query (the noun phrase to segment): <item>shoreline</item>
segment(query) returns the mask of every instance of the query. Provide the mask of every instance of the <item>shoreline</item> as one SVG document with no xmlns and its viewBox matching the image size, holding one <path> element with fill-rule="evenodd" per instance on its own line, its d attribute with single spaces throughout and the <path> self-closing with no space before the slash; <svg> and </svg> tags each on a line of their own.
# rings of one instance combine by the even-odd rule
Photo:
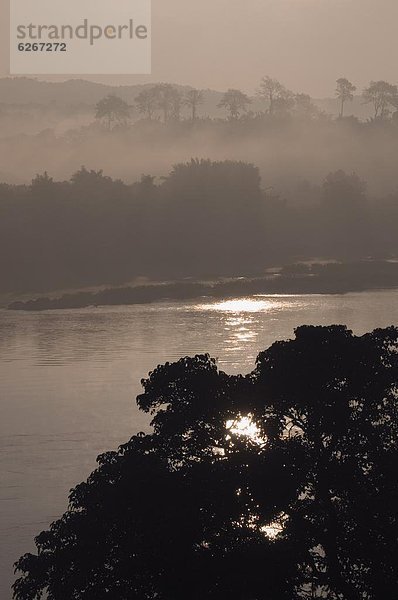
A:
<svg viewBox="0 0 398 600">
<path fill-rule="evenodd" d="M 91 307 L 148 304 L 170 301 L 187 301 L 201 298 L 214 299 L 227 299 L 247 296 L 280 294 L 285 295 L 311 294 L 332 295 L 371 291 L 383 289 L 389 290 L 398 289 L 398 264 L 383 262 L 377 262 L 330 265 L 300 267 L 301 272 L 287 272 L 287 268 L 278 274 L 269 276 L 252 278 L 239 278 L 226 281 L 200 282 L 181 281 L 172 283 L 162 283 L 133 286 L 110 287 L 97 291 L 79 291 L 63 294 L 57 297 L 39 297 L 28 300 L 14 301 L 7 305 L 7 310 L 34 311 L 78 309 Z"/>
</svg>

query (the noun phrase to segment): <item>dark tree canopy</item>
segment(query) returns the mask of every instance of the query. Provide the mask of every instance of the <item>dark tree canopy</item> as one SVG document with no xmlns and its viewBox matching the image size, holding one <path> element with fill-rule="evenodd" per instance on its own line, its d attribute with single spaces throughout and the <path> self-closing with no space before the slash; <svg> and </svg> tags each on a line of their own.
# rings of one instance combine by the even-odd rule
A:
<svg viewBox="0 0 398 600">
<path fill-rule="evenodd" d="M 398 329 L 393 327 L 357 337 L 343 326 L 297 328 L 294 340 L 277 342 L 258 356 L 256 369 L 247 376 L 230 376 L 218 370 L 216 363 L 206 354 L 157 367 L 143 383 L 144 391 L 137 399 L 139 407 L 153 416 L 153 434 L 134 436 L 127 444 L 98 458 L 99 465 L 86 482 L 71 490 L 69 511 L 36 539 L 37 555 L 26 554 L 16 563 L 20 576 L 13 589 L 17 600 L 39 600 L 47 589 L 49 600 L 155 599 L 288 600 L 325 597 L 334 600 L 384 600 L 398 597 L 397 534 L 398 479 L 396 466 L 398 457 L 397 389 L 398 379 Z"/>
<path fill-rule="evenodd" d="M 132 185 L 107 176 L 102 170 L 89 170 L 83 167 L 67 181 L 58 181 L 46 173 L 38 175 L 30 185 L 0 185 L 0 294 L 44 293 L 68 289 L 75 290 L 95 286 L 120 286 L 142 277 L 154 281 L 181 281 L 188 277 L 198 281 L 241 276 L 263 276 L 265 269 L 302 261 L 316 262 L 320 259 L 352 262 L 370 258 L 389 259 L 398 256 L 398 193 L 375 202 L 358 176 L 341 170 L 328 174 L 321 187 L 304 182 L 297 192 L 304 202 L 299 206 L 261 180 L 259 169 L 251 163 L 227 160 L 192 159 L 185 163 L 176 164 L 168 175 L 159 180 L 148 172 Z M 303 111 L 311 111 L 311 104 L 302 96 L 300 103 Z M 375 287 L 368 275 L 359 282 L 368 288 Z M 263 293 L 271 293 L 274 280 L 269 280 Z M 376 283 L 378 287 L 396 285 L 396 276 L 393 282 Z"/>
</svg>

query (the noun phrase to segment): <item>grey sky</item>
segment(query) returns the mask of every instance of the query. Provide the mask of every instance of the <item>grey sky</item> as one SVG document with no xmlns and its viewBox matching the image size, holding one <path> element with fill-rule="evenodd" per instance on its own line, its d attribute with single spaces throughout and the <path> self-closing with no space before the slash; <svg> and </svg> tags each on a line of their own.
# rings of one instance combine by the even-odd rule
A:
<svg viewBox="0 0 398 600">
<path fill-rule="evenodd" d="M 263 75 L 275 76 L 293 90 L 306 92 L 319 97 L 333 94 L 337 77 L 348 76 L 360 89 L 372 79 L 383 79 L 398 83 L 397 57 L 398 53 L 398 0 L 201 0 L 197 2 L 186 0 L 153 0 L 153 77 L 103 77 L 94 79 L 112 83 L 129 83 L 159 80 L 192 85 L 203 88 L 225 89 L 229 87 L 238 87 L 252 93 Z M 8 70 L 8 0 L 0 0 L 2 9 L 0 75 L 5 76 Z"/>
</svg>

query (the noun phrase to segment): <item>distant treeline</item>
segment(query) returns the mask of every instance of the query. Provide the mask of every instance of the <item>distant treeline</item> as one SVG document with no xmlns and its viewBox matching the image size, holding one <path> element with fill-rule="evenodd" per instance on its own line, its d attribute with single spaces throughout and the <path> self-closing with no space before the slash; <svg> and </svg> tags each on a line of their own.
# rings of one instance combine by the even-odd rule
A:
<svg viewBox="0 0 398 600">
<path fill-rule="evenodd" d="M 177 86 L 167 83 L 161 83 L 144 87 L 134 99 L 134 106 L 130 106 L 124 99 L 111 93 L 96 104 L 96 118 L 104 121 L 110 130 L 114 125 L 126 123 L 131 115 L 131 109 L 135 108 L 141 116 L 148 119 L 161 118 L 165 122 L 172 120 L 179 121 L 182 117 L 183 108 L 188 109 L 188 114 L 193 121 L 197 118 L 201 107 L 205 102 L 205 91 L 192 88 L 184 90 Z M 276 79 L 266 76 L 261 81 L 254 99 L 239 89 L 230 89 L 223 93 L 216 107 L 223 110 L 230 119 L 237 119 L 243 114 L 255 115 L 260 113 L 271 115 L 292 115 L 310 118 L 320 117 L 322 113 L 308 94 L 293 92 Z M 372 81 L 362 92 L 362 103 L 372 107 L 372 119 L 377 120 L 386 120 L 392 115 L 398 116 L 398 87 L 383 80 Z M 346 78 L 338 78 L 335 93 L 339 107 L 339 118 L 343 118 L 346 105 L 354 100 L 357 87 Z"/>
<path fill-rule="evenodd" d="M 298 182 L 305 181 L 318 184 L 328 172 L 343 168 L 348 172 L 354 171 L 367 180 L 371 194 L 384 195 L 395 191 L 398 187 L 396 160 L 398 149 L 398 113 L 363 122 L 354 117 L 333 118 L 320 111 L 316 111 L 310 101 L 300 95 L 294 95 L 294 103 L 275 102 L 272 111 L 239 112 L 239 116 L 231 117 L 223 110 L 220 115 L 229 118 L 206 118 L 202 105 L 193 105 L 191 116 L 178 115 L 169 103 L 164 105 L 164 115 L 157 108 L 151 118 L 129 119 L 128 108 L 119 98 L 106 98 L 98 104 L 96 114 L 93 106 L 88 113 L 86 109 L 77 116 L 63 115 L 52 108 L 34 117 L 20 110 L 0 119 L 0 180 L 9 184 L 28 183 L 39 173 L 47 170 L 58 180 L 64 179 L 84 165 L 91 169 L 101 166 L 105 173 L 129 183 L 137 181 L 143 172 L 158 176 L 167 175 L 175 164 L 194 156 L 204 156 L 218 161 L 227 159 L 248 162 L 258 165 L 266 187 L 273 186 L 291 200 L 295 200 L 294 192 Z M 235 95 L 230 95 L 224 100 L 230 102 L 236 116 Z"/>
<path fill-rule="evenodd" d="M 83 168 L 68 181 L 56 182 L 45 173 L 36 177 L 29 186 L 0 185 L 0 292 L 5 293 L 38 292 L 103 284 L 120 285 L 141 276 L 158 281 L 191 277 L 198 279 L 223 276 L 262 275 L 267 267 L 315 257 L 324 257 L 347 261 L 371 256 L 379 258 L 397 255 L 398 196 L 381 199 L 376 203 L 367 201 L 365 184 L 355 175 L 339 171 L 328 174 L 322 187 L 312 189 L 312 204 L 298 206 L 288 203 L 274 192 L 262 187 L 258 169 L 250 164 L 228 161 L 193 160 L 189 163 L 176 165 L 168 177 L 157 184 L 151 175 L 143 175 L 141 180 L 131 185 L 107 177 L 100 171 L 89 171 Z"/>
</svg>

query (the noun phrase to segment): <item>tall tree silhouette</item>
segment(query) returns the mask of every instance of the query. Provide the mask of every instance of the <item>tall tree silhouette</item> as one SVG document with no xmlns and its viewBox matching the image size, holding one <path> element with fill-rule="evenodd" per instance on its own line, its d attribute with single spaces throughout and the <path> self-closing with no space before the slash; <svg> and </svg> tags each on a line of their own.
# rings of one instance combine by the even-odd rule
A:
<svg viewBox="0 0 398 600">
<path fill-rule="evenodd" d="M 192 89 L 185 94 L 184 103 L 191 111 L 191 116 L 192 120 L 196 120 L 198 107 L 204 103 L 204 95 L 202 90 Z"/>
<path fill-rule="evenodd" d="M 336 95 L 340 102 L 340 110 L 339 115 L 341 119 L 344 115 L 344 107 L 347 100 L 352 102 L 354 97 L 354 93 L 357 89 L 348 79 L 344 78 L 339 78 L 336 83 L 337 83 L 336 91 Z"/>
<path fill-rule="evenodd" d="M 172 118 L 179 119 L 182 100 L 181 95 L 177 88 L 170 84 L 164 83 L 155 86 L 153 90 L 156 96 L 156 101 L 157 107 L 163 112 L 163 119 L 165 123 Z"/>
<path fill-rule="evenodd" d="M 267 103 L 268 111 L 270 115 L 274 114 L 278 108 L 284 108 L 288 105 L 292 104 L 293 98 L 293 94 L 282 84 L 276 79 L 266 76 L 262 80 L 256 95 Z"/>
<path fill-rule="evenodd" d="M 147 119 L 152 119 L 155 111 L 157 107 L 157 95 L 155 87 L 143 89 L 135 98 L 135 103 L 140 114 L 144 115 Z"/>
<path fill-rule="evenodd" d="M 216 363 L 205 354 L 157 367 L 143 383 L 144 391 L 137 399 L 139 407 L 152 415 L 153 434 L 135 436 L 118 450 L 100 455 L 98 469 L 71 492 L 69 511 L 36 539 L 37 555 L 25 554 L 16 564 L 21 576 L 13 588 L 16 600 L 38 600 L 46 591 L 48 599 L 175 599 L 294 600 L 326 597 L 332 600 L 349 600 L 395 598 L 398 593 L 398 529 L 397 504 L 398 412 L 396 393 L 398 382 L 398 329 L 393 327 L 356 337 L 343 326 L 297 328 L 294 340 L 277 342 L 259 355 L 255 370 L 247 376 L 230 376 L 218 370 Z"/>
</svg>

